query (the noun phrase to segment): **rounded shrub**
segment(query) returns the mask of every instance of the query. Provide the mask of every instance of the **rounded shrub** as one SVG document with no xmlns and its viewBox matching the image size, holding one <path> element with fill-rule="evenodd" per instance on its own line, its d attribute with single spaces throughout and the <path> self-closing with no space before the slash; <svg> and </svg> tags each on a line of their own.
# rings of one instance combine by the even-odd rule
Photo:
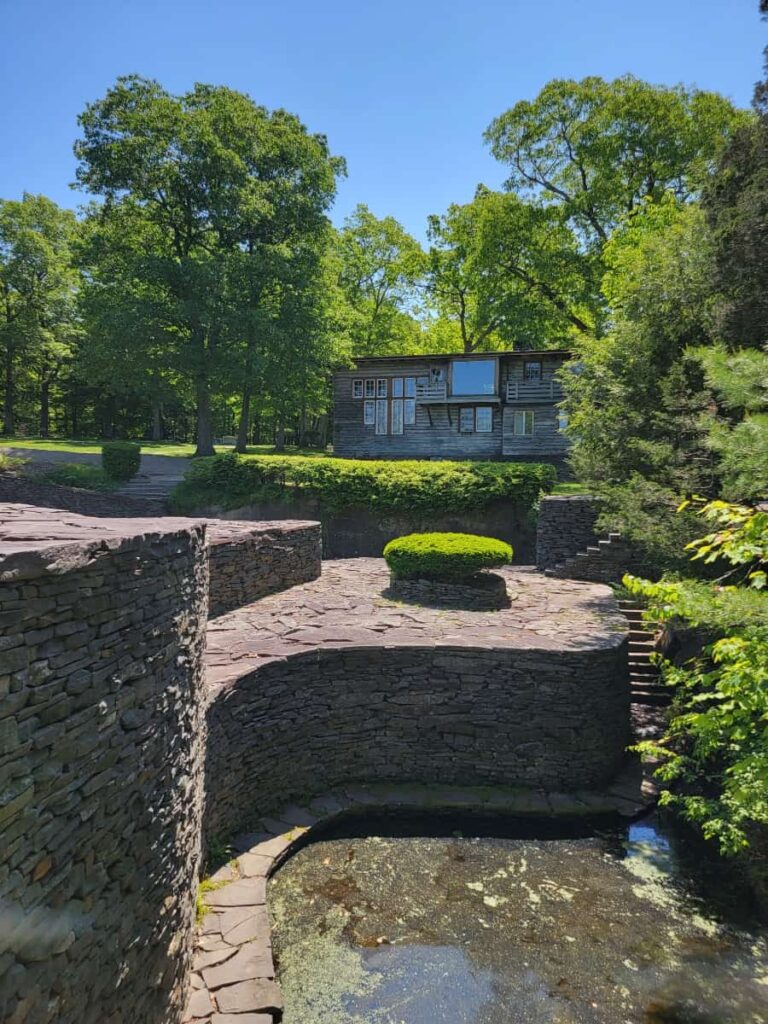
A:
<svg viewBox="0 0 768 1024">
<path fill-rule="evenodd" d="M 422 579 L 442 581 L 461 581 L 482 570 L 502 566 L 512 561 L 513 549 L 509 544 L 493 538 L 461 533 L 415 533 L 392 540 L 384 547 L 383 555 L 395 579 Z"/>
<path fill-rule="evenodd" d="M 139 443 L 118 441 L 104 444 L 101 451 L 102 457 L 102 466 L 105 473 L 109 478 L 115 481 L 127 481 L 133 478 L 139 470 L 141 457 L 141 451 Z"/>
</svg>

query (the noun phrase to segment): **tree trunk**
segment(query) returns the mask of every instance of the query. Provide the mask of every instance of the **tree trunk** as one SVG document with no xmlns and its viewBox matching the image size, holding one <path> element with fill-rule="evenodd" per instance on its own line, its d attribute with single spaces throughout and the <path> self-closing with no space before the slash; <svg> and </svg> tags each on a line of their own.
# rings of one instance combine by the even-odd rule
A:
<svg viewBox="0 0 768 1024">
<path fill-rule="evenodd" d="M 13 349 L 9 339 L 7 344 L 5 356 L 5 393 L 4 400 L 3 433 L 7 435 L 12 435 L 15 430 L 15 417 L 14 398 L 15 384 L 13 360 Z"/>
<path fill-rule="evenodd" d="M 235 451 L 242 454 L 246 452 L 248 440 L 250 417 L 250 405 L 252 394 L 252 386 L 250 381 L 246 381 L 243 389 L 241 409 L 239 421 Z"/>
<path fill-rule="evenodd" d="M 151 441 L 162 441 L 164 438 L 162 415 L 162 405 L 159 400 L 153 399 L 152 404 L 152 418 Z"/>
<path fill-rule="evenodd" d="M 198 457 L 214 455 L 212 414 L 211 409 L 210 393 L 207 381 L 198 378 L 197 385 L 197 431 L 195 456 Z"/>
<path fill-rule="evenodd" d="M 277 423 L 275 434 L 275 449 L 280 452 L 284 451 L 285 447 L 285 428 L 282 416 Z"/>
<path fill-rule="evenodd" d="M 50 416 L 50 382 L 46 377 L 41 381 L 40 390 L 40 436 L 43 438 L 49 438 Z"/>
</svg>

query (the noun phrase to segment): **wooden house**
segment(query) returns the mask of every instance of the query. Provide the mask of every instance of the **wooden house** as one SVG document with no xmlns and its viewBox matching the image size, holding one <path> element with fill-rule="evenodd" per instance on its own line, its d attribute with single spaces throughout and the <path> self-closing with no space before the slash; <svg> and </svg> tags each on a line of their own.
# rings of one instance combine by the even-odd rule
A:
<svg viewBox="0 0 768 1024">
<path fill-rule="evenodd" d="M 560 350 L 375 357 L 358 358 L 353 368 L 334 375 L 334 453 L 340 457 L 391 459 L 480 459 L 563 463 L 569 447 L 564 431 L 564 414 L 557 408 L 564 395 L 556 373 L 571 354 Z"/>
</svg>

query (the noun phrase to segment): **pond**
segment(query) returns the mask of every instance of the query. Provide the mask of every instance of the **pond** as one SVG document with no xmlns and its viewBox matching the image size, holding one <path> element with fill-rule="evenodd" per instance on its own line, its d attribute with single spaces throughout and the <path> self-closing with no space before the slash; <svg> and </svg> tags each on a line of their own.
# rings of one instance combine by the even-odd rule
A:
<svg viewBox="0 0 768 1024">
<path fill-rule="evenodd" d="M 380 818 L 347 822 L 300 851 L 271 879 L 269 894 L 275 956 L 286 1005 L 283 1024 L 655 1024 L 739 1024 L 768 1022 L 768 948 L 766 932 L 751 918 L 749 897 L 720 861 L 707 859 L 656 816 L 628 826 L 476 819 Z"/>
</svg>

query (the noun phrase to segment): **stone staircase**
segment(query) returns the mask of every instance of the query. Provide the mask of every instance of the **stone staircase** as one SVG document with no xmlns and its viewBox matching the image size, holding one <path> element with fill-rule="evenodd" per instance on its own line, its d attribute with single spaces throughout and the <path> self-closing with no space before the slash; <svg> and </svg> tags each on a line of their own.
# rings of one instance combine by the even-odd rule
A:
<svg viewBox="0 0 768 1024">
<path fill-rule="evenodd" d="M 654 633 L 643 620 L 643 610 L 629 600 L 619 600 L 619 606 L 629 625 L 629 666 L 631 702 L 635 704 L 666 706 L 671 702 L 670 689 L 661 682 L 658 667 L 653 663 L 651 655 L 657 650 Z"/>
<path fill-rule="evenodd" d="M 144 500 L 157 502 L 159 506 L 165 509 L 170 494 L 182 478 L 178 476 L 145 475 L 141 474 L 119 488 L 116 493 L 129 497 Z"/>
<path fill-rule="evenodd" d="M 599 539 L 596 544 L 588 546 L 550 568 L 544 570 L 546 575 L 553 577 L 607 583 L 618 582 L 624 573 L 631 570 L 634 553 L 628 542 L 623 539 L 619 533 L 609 533 L 607 537 Z"/>
</svg>

